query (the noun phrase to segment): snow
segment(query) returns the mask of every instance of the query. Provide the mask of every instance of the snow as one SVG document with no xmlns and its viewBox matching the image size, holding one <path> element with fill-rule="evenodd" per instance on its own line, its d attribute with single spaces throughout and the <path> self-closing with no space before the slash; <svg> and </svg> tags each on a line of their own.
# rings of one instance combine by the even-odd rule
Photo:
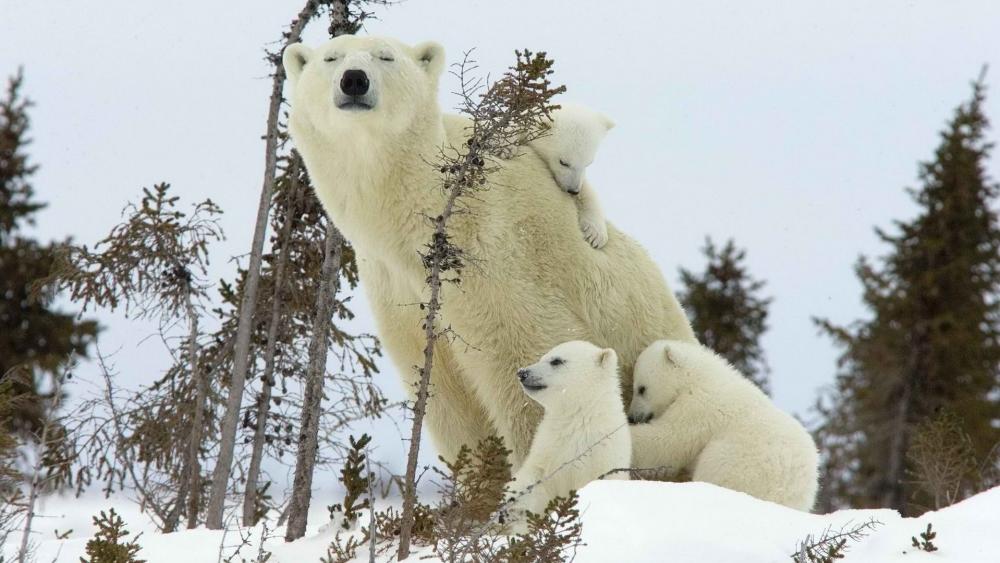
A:
<svg viewBox="0 0 1000 563">
<path fill-rule="evenodd" d="M 995 488 L 940 511 L 925 514 L 919 518 L 902 518 L 893 510 L 845 510 L 826 515 L 808 514 L 703 483 L 611 482 L 594 482 L 581 491 L 585 548 L 581 549 L 576 560 L 581 563 L 620 561 L 625 554 L 631 563 L 672 561 L 710 563 L 790 561 L 797 544 L 808 534 L 819 535 L 828 527 L 835 531 L 874 519 L 882 523 L 867 538 L 850 547 L 844 562 L 876 562 L 880 563 L 933 561 L 971 563 L 1000 561 L 1000 488 Z M 940 549 L 934 553 L 918 552 L 911 544 L 911 537 L 925 530 L 929 521 L 938 535 L 935 543 Z"/>
<path fill-rule="evenodd" d="M 835 531 L 873 519 L 881 523 L 869 536 L 849 547 L 844 563 L 860 562 L 885 563 L 908 562 L 998 563 L 1000 555 L 1000 486 L 950 507 L 915 518 L 902 518 L 893 510 L 845 510 L 826 515 L 807 514 L 703 483 L 666 483 L 642 481 L 604 481 L 591 483 L 579 493 L 585 545 L 578 550 L 577 563 L 633 562 L 762 563 L 789 561 L 797 543 L 809 534 L 818 535 L 829 527 Z M 143 520 L 132 503 L 121 498 L 114 503 L 133 533 L 142 531 L 140 556 L 151 563 L 206 563 L 220 561 L 220 544 L 223 558 L 233 554 L 242 537 L 250 533 L 249 542 L 234 560 L 254 560 L 261 533 L 261 528 L 239 530 L 234 527 L 226 532 L 200 529 L 164 535 L 143 528 Z M 89 516 L 108 506 L 109 501 L 95 498 L 79 500 L 57 497 L 48 499 L 45 511 L 58 517 L 42 520 L 46 528 L 38 541 L 37 561 L 78 562 L 92 533 Z M 282 542 L 280 531 L 264 544 L 273 554 L 269 561 L 283 563 L 316 562 L 324 555 L 333 533 L 323 527 L 325 499 L 315 499 L 308 536 L 290 544 Z M 925 530 L 932 522 L 939 551 L 927 554 L 912 547 L 910 538 Z M 75 530 L 68 540 L 55 540 L 51 529 Z M 411 558 L 415 561 L 427 561 L 427 550 L 421 550 Z M 358 553 L 358 561 L 368 561 L 363 548 Z M 389 553 L 378 561 L 395 560 Z M 10 556 L 13 546 L 7 545 L 5 555 Z"/>
</svg>

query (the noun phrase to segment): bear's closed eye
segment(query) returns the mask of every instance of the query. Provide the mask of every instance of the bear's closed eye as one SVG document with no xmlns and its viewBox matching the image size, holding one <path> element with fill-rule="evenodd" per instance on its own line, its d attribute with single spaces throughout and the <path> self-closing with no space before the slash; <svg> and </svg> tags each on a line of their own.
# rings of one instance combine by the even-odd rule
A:
<svg viewBox="0 0 1000 563">
<path fill-rule="evenodd" d="M 564 364 L 565 362 L 563 359 L 559 358 L 555 358 L 550 361 L 550 365 L 554 367 L 556 367 Z"/>
<path fill-rule="evenodd" d="M 637 390 L 638 395 L 642 396 L 644 395 L 646 391 L 646 387 L 644 386 L 639 386 Z"/>
</svg>

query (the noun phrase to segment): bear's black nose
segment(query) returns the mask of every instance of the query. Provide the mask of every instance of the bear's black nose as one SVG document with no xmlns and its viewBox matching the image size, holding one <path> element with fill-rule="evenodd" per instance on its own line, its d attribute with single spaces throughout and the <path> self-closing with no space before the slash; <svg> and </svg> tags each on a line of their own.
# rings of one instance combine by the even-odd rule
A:
<svg viewBox="0 0 1000 563">
<path fill-rule="evenodd" d="M 369 88 L 369 80 L 364 70 L 352 69 L 344 72 L 340 84 L 341 89 L 344 94 L 352 96 L 358 96 L 366 94 Z"/>
<path fill-rule="evenodd" d="M 529 375 L 529 370 L 523 368 L 517 371 L 517 373 L 518 379 L 523 382 Z"/>
</svg>

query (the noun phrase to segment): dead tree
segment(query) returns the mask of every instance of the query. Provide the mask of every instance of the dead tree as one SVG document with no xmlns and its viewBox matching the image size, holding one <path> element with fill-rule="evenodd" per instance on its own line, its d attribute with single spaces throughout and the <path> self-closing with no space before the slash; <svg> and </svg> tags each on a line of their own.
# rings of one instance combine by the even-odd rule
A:
<svg viewBox="0 0 1000 563">
<path fill-rule="evenodd" d="M 413 418 L 404 484 L 400 537 L 397 558 L 402 560 L 409 556 L 416 500 L 416 475 L 423 419 L 426 411 L 434 349 L 438 338 L 446 337 L 447 329 L 442 330 L 438 325 L 442 288 L 445 283 L 459 284 L 461 272 L 466 263 L 466 257 L 462 249 L 451 241 L 448 231 L 448 222 L 455 214 L 465 211 L 461 200 L 487 188 L 487 177 L 499 166 L 498 161 L 514 156 L 518 146 L 534 140 L 545 133 L 550 112 L 557 107 L 551 104 L 552 98 L 566 89 L 561 86 L 553 89 L 549 81 L 552 63 L 544 54 L 518 51 L 516 64 L 481 94 L 482 81 L 468 76 L 476 68 L 467 55 L 455 73 L 461 82 L 462 105 L 460 110 L 470 118 L 469 135 L 464 145 L 443 151 L 435 165 L 441 172 L 445 201 L 441 214 L 430 219 L 433 229 L 431 239 L 422 255 L 430 294 L 427 302 L 420 304 L 426 313 L 422 324 L 426 341 L 422 366 L 418 368 L 419 380 L 413 411 Z"/>
<path fill-rule="evenodd" d="M 288 248 L 296 218 L 292 215 L 298 211 L 302 188 L 297 181 L 300 167 L 296 158 L 287 172 L 288 182 L 286 198 L 287 202 L 287 212 L 282 219 L 280 231 L 275 243 L 278 248 L 275 260 L 267 338 L 264 354 L 264 370 L 261 376 L 261 390 L 257 400 L 255 428 L 245 488 L 243 510 L 243 522 L 245 526 L 256 525 L 258 512 L 258 486 L 265 445 L 272 393 L 275 382 L 275 372 L 276 354 L 278 347 L 279 329 L 287 316 L 283 310 L 285 306 L 286 272 L 291 252 Z"/>
<path fill-rule="evenodd" d="M 220 449 L 212 477 L 210 497 L 206 512 L 206 526 L 210 529 L 222 529 L 224 512 L 244 388 L 248 372 L 252 331 L 268 217 L 274 186 L 278 157 L 279 134 L 278 129 L 279 114 L 284 100 L 282 94 L 285 78 L 280 52 L 267 54 L 274 69 L 271 94 L 266 123 L 264 176 L 253 237 L 247 274 L 240 310 L 234 353 L 234 362 L 225 414 L 222 420 Z M 298 42 L 306 25 L 319 12 L 321 1 L 308 0 L 283 37 L 282 47 Z"/>
<path fill-rule="evenodd" d="M 313 339 L 310 345 L 308 371 L 306 375 L 298 449 L 286 530 L 286 541 L 292 541 L 304 536 L 312 487 L 312 481 L 318 447 L 318 433 L 324 382 L 326 370 L 328 342 L 334 299 L 343 254 L 344 238 L 330 222 L 324 245 L 324 258 L 320 289 L 316 295 L 316 317 L 313 329 Z"/>
<path fill-rule="evenodd" d="M 222 421 L 219 453 L 211 484 L 211 496 L 207 510 L 206 525 L 211 529 L 222 529 L 223 516 L 245 383 L 249 368 L 249 353 L 263 258 L 263 249 L 268 216 L 275 185 L 282 134 L 280 130 L 279 117 L 284 100 L 283 91 L 286 76 L 281 61 L 282 50 L 289 45 L 300 41 L 303 31 L 309 22 L 325 12 L 329 12 L 330 20 L 329 32 L 332 37 L 355 32 L 368 13 L 354 8 L 353 4 L 385 2 L 353 2 L 349 0 L 308 0 L 282 37 L 281 49 L 268 53 L 268 59 L 274 69 L 269 107 L 267 116 L 264 178 L 240 313 L 235 350 L 235 359 L 226 411 Z"/>
</svg>

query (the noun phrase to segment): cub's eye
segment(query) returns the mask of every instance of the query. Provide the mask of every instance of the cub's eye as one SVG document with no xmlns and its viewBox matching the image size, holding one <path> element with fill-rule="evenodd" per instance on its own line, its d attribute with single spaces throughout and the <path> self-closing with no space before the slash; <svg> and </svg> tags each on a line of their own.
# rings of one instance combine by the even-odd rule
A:
<svg viewBox="0 0 1000 563">
<path fill-rule="evenodd" d="M 646 391 L 646 387 L 644 386 L 639 386 L 637 390 L 637 392 L 639 396 L 643 396 L 644 395 Z"/>
<path fill-rule="evenodd" d="M 334 55 L 333 56 L 329 56 L 324 58 L 324 61 L 327 62 L 333 62 L 337 61 L 339 57 Z"/>
<path fill-rule="evenodd" d="M 391 55 L 379 55 L 379 60 L 387 62 L 391 62 L 395 60 Z"/>
<path fill-rule="evenodd" d="M 557 367 L 564 364 L 565 362 L 563 359 L 559 358 L 555 358 L 550 361 L 550 365 L 554 367 Z"/>
<path fill-rule="evenodd" d="M 561 159 L 560 158 L 559 163 L 560 165 L 564 167 L 569 168 L 570 166 L 570 164 Z"/>
</svg>

